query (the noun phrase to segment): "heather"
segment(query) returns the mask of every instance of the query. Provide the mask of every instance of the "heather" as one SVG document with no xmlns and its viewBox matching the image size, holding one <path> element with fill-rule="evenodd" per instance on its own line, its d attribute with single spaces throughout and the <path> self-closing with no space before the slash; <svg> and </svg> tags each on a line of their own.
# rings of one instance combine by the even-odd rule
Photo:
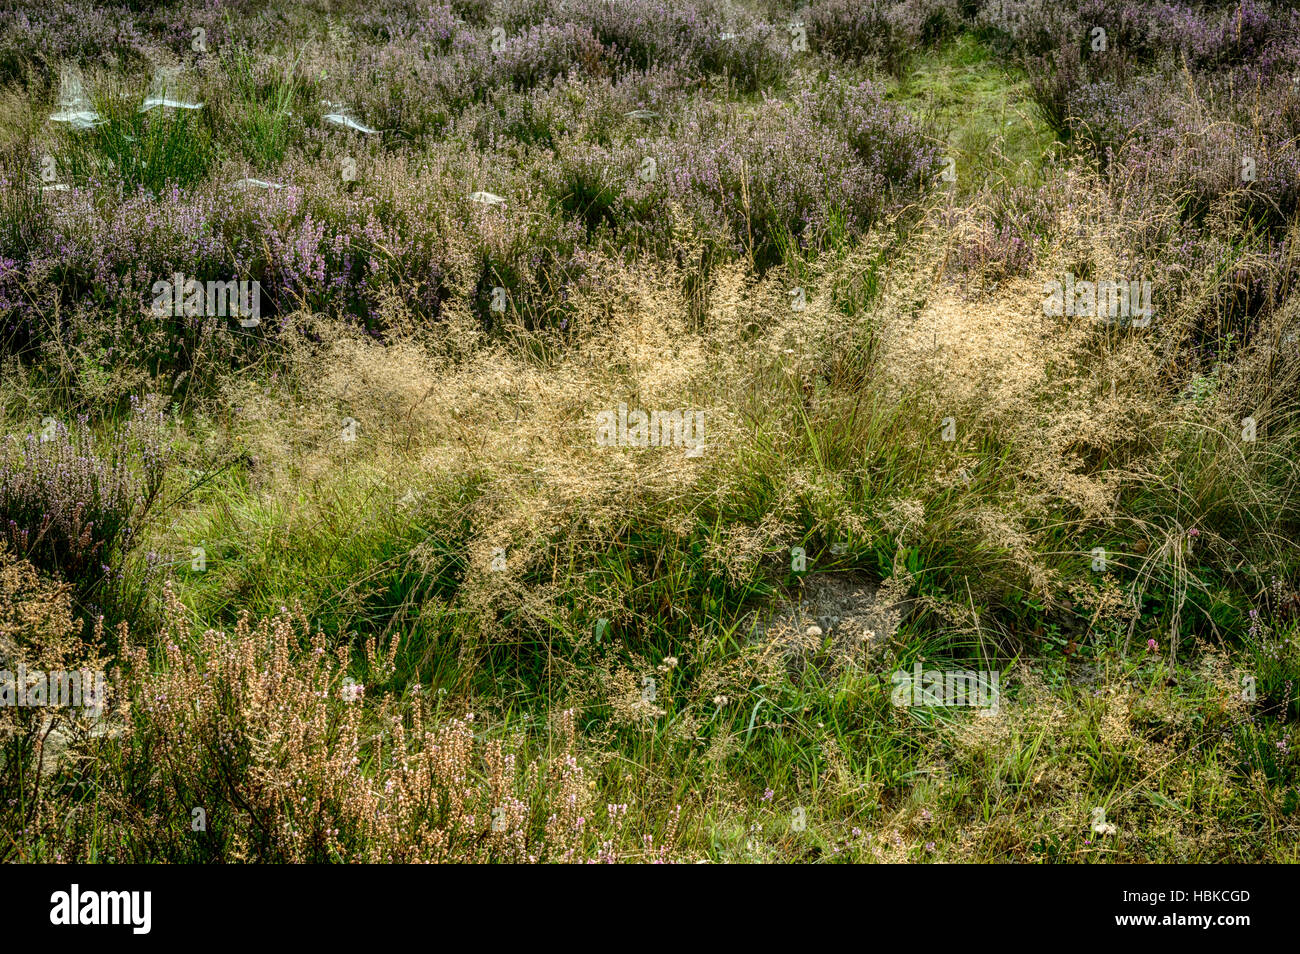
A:
<svg viewBox="0 0 1300 954">
<path fill-rule="evenodd" d="M 110 693 L 102 712 L 0 707 L 0 858 L 7 861 L 384 863 L 1269 862 L 1296 861 L 1300 632 L 1297 252 L 1300 22 L 1286 4 L 905 0 L 745 0 L 490 0 L 201 4 L 13 4 L 0 39 L 0 668 L 106 669 Z M 899 675 L 924 671 L 996 674 L 997 706 L 899 696 Z M 256 283 L 256 313 L 223 293 Z"/>
<path fill-rule="evenodd" d="M 12 552 L 35 565 L 85 587 L 95 584 L 130 545 L 159 495 L 167 464 L 165 425 L 156 401 L 134 402 L 129 421 L 101 441 L 95 439 L 83 414 L 70 427 L 47 415 L 36 434 L 8 435 L 0 455 L 0 505 L 5 515 L 5 538 Z"/>
<path fill-rule="evenodd" d="M 49 315 L 66 309 L 72 320 L 59 322 L 61 345 L 88 350 L 147 350 L 179 372 L 191 372 L 186 356 L 207 351 L 239 358 L 240 346 L 206 323 L 139 320 L 150 277 L 180 272 L 203 281 L 234 276 L 259 281 L 271 317 L 303 306 L 382 330 L 382 301 L 397 297 L 422 317 L 437 320 L 443 299 L 466 288 L 504 287 L 515 315 L 531 326 L 557 320 L 554 305 L 582 275 L 584 258 L 634 247 L 667 254 L 676 234 L 687 228 L 709 246 L 709 262 L 746 255 L 766 268 L 790 246 L 814 249 L 863 231 L 925 191 L 936 154 L 918 123 L 890 106 L 870 81 L 835 75 L 784 100 L 694 96 L 669 67 L 624 68 L 616 84 L 602 75 L 576 83 L 557 62 L 587 41 L 571 22 L 544 35 L 533 26 L 495 53 L 477 42 L 473 54 L 516 77 L 506 84 L 456 63 L 448 73 L 476 92 L 447 94 L 415 73 L 409 101 L 386 78 L 406 68 L 389 64 L 363 88 L 388 87 L 382 104 L 360 90 L 343 109 L 379 129 L 374 135 L 330 129 L 322 96 L 351 92 L 317 82 L 311 48 L 271 71 L 256 65 L 254 50 L 217 54 L 189 79 L 190 98 L 214 104 L 201 110 L 136 110 L 147 82 L 80 80 L 91 89 L 101 124 L 85 130 L 56 130 L 33 110 L 31 134 L 10 144 L 5 176 L 13 195 L 7 211 L 0 294 L 11 305 L 10 332 L 32 348 L 51 347 Z M 181 355 L 161 354 L 158 339 L 186 341 Z M 500 205 L 475 205 L 472 193 L 499 195 Z M 419 150 L 402 146 L 410 135 L 430 140 Z M 433 107 L 441 121 L 420 118 Z"/>
</svg>

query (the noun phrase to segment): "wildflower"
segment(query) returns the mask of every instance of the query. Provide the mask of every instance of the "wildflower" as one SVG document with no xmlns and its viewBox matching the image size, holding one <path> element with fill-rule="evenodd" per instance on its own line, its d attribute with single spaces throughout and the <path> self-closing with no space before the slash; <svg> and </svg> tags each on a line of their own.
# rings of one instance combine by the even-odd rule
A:
<svg viewBox="0 0 1300 954">
<path fill-rule="evenodd" d="M 1159 652 L 1158 644 L 1154 638 L 1150 638 L 1152 639 L 1148 639 L 1147 644 L 1148 650 L 1158 654 Z"/>
</svg>

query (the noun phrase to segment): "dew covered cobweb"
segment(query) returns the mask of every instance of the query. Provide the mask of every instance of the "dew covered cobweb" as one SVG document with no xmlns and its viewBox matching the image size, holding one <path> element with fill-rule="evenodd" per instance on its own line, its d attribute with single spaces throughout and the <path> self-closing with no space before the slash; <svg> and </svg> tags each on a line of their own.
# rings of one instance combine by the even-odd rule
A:
<svg viewBox="0 0 1300 954">
<path fill-rule="evenodd" d="M 339 103 L 326 103 L 328 111 L 323 117 L 324 121 L 364 134 L 375 134 L 377 130 L 367 126 L 353 118 L 351 110 Z"/>
<path fill-rule="evenodd" d="M 232 184 L 236 188 L 247 191 L 255 189 L 262 190 L 278 190 L 283 188 L 282 184 L 270 182 L 255 178 L 243 178 Z"/>
<path fill-rule="evenodd" d="M 179 73 L 173 69 L 159 69 L 155 73 L 149 92 L 141 108 L 142 113 L 158 107 L 179 109 L 194 110 L 202 108 L 203 104 L 185 95 L 186 91 L 182 91 Z"/>
<path fill-rule="evenodd" d="M 81 75 L 73 69 L 64 69 L 60 79 L 60 94 L 56 112 L 49 117 L 50 121 L 67 123 L 77 129 L 87 129 L 105 122 L 98 114 L 85 91 Z"/>
</svg>

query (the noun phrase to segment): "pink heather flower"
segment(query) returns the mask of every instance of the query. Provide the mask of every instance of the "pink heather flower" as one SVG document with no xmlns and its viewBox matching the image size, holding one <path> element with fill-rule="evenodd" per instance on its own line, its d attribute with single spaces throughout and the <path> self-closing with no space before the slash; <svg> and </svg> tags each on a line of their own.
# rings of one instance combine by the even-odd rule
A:
<svg viewBox="0 0 1300 954">
<path fill-rule="evenodd" d="M 1150 651 L 1154 652 L 1158 652 L 1158 645 L 1156 641 L 1152 638 L 1147 641 L 1147 646 Z"/>
</svg>

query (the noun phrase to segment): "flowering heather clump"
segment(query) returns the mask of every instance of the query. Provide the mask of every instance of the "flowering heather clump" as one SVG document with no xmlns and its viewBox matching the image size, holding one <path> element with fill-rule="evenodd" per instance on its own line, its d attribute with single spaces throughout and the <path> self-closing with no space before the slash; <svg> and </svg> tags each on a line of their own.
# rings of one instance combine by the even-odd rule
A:
<svg viewBox="0 0 1300 954">
<path fill-rule="evenodd" d="M 691 76 L 703 73 L 725 73 L 746 92 L 764 88 L 780 75 L 789 57 L 784 31 L 754 21 L 748 14 L 730 20 L 713 14 L 708 8 L 689 3 L 675 3 L 664 0 L 634 0 L 612 3 L 602 0 L 572 0 L 562 6 L 565 16 L 588 25 L 596 38 L 625 69 L 645 70 L 656 64 L 669 64 Z"/>
<path fill-rule="evenodd" d="M 0 82 L 21 78 L 33 61 L 51 65 L 71 60 L 110 65 L 135 65 L 143 62 L 147 40 L 128 7 L 105 5 L 91 8 L 76 2 L 56 3 L 21 3 L 10 5 L 5 17 L 0 18 Z"/>
<path fill-rule="evenodd" d="M 82 705 L 42 708 L 13 705 L 13 698 L 4 698 L 0 708 L 0 861 L 29 860 L 29 846 L 43 837 L 57 837 L 60 810 L 57 791 L 51 792 L 51 777 L 59 770 L 60 747 L 88 728 L 87 721 L 111 700 L 92 698 L 97 683 L 92 678 L 81 683 Z M 74 615 L 72 587 L 39 574 L 29 562 L 16 558 L 8 546 L 0 541 L 0 673 L 16 674 L 20 666 L 29 673 L 100 673 L 106 666 L 101 654 L 103 633 L 97 624 L 89 642 L 83 638 L 82 626 Z"/>
<path fill-rule="evenodd" d="M 0 523 L 6 543 L 16 555 L 82 586 L 94 583 L 133 540 L 159 494 L 168 461 L 163 417 L 156 400 L 136 402 L 130 422 L 110 440 L 108 454 L 100 454 L 86 418 L 78 418 L 71 428 L 49 417 L 38 432 L 6 437 L 0 451 Z"/>
<path fill-rule="evenodd" d="M 820 90 L 803 92 L 790 104 L 767 98 L 741 115 L 709 107 L 697 109 L 672 136 L 638 137 L 611 150 L 566 142 L 553 189 L 568 209 L 582 215 L 589 230 L 606 221 L 617 234 L 643 235 L 653 248 L 668 248 L 674 223 L 663 215 L 664 204 L 682 210 L 702 236 L 733 252 L 747 254 L 761 265 L 772 264 L 786 247 L 817 248 L 836 237 L 865 231 L 883 215 L 925 191 L 937 162 L 937 150 L 925 143 L 916 125 L 885 103 L 871 84 L 846 85 L 833 76 Z M 650 160 L 654 175 L 644 174 Z"/>
<path fill-rule="evenodd" d="M 6 165 L 5 180 L 18 187 L 0 237 L 0 300 L 10 304 L 11 345 L 41 348 L 57 327 L 65 346 L 103 354 L 139 353 L 178 373 L 191 373 L 187 355 L 239 361 L 249 350 L 227 324 L 205 316 L 159 320 L 145 311 L 152 282 L 179 273 L 199 281 L 256 280 L 261 284 L 266 333 L 282 331 L 281 313 L 296 306 L 342 314 L 374 328 L 378 303 L 396 296 L 434 320 L 451 289 L 505 287 L 513 312 L 534 324 L 553 311 L 530 288 L 562 288 L 571 278 L 571 230 L 528 207 L 515 250 L 481 248 L 469 273 L 447 247 L 484 246 L 476 221 L 463 221 L 463 197 L 468 191 L 511 192 L 508 208 L 523 210 L 539 184 L 575 160 L 546 155 L 569 127 L 584 127 L 579 164 L 592 167 L 607 136 L 581 101 L 603 95 L 612 107 L 601 122 L 621 124 L 618 160 L 583 175 L 596 194 L 589 202 L 579 182 L 562 170 L 556 200 L 585 227 L 604 217 L 662 251 L 681 209 L 716 244 L 769 262 L 784 245 L 816 247 L 833 236 L 857 232 L 920 192 L 935 153 L 910 120 L 886 106 L 870 83 L 830 81 L 832 103 L 745 106 L 739 126 L 713 105 L 689 108 L 681 95 L 703 75 L 716 75 L 746 91 L 782 82 L 794 64 L 784 29 L 746 12 L 669 4 L 593 2 L 508 8 L 502 34 L 460 7 L 405 5 L 365 11 L 358 21 L 285 64 L 267 47 L 201 18 L 211 50 L 178 64 L 205 109 L 138 112 L 140 75 L 134 84 L 87 72 L 87 89 L 107 121 L 84 132 L 50 128 Z M 425 165 L 424 155 L 401 147 L 402 137 L 438 137 L 428 151 L 463 167 L 445 174 L 497 179 L 462 190 L 444 176 L 416 223 L 395 218 L 378 196 L 373 172 L 392 162 L 411 170 Z M 319 101 L 341 99 L 378 133 L 370 142 L 326 124 Z M 263 190 L 232 187 L 246 173 L 210 162 L 212 154 L 245 154 L 257 168 Z M 266 23 L 294 37 L 305 25 L 284 11 L 266 14 Z M 633 134 L 624 115 L 639 111 L 674 113 Z M 659 178 L 632 178 L 651 147 L 664 168 Z M 136 18 L 140 30 L 158 29 L 158 21 Z M 476 148 L 466 155 L 460 135 L 472 136 Z M 164 15 L 165 31 L 184 18 Z"/>
<path fill-rule="evenodd" d="M 111 822 L 121 826 L 115 860 L 226 861 L 242 860 L 400 862 L 614 862 L 627 859 L 671 861 L 676 845 L 638 839 L 628 830 L 627 806 L 600 807 L 592 772 L 580 762 L 574 713 L 569 709 L 556 715 L 547 754 L 524 758 L 499 741 L 484 741 L 476 716 L 447 717 L 437 699 L 416 691 L 410 700 L 366 690 L 349 678 L 350 652 L 313 632 L 299 609 L 254 621 L 243 615 L 232 632 L 192 633 L 185 609 L 169 595 L 159 666 L 120 628 L 119 752 L 121 771 L 108 803 L 133 807 Z M 366 646 L 367 672 L 382 682 L 391 677 L 397 642 L 382 653 L 372 639 Z M 196 809 L 204 809 L 207 830 L 195 838 L 191 823 Z M 137 771 L 147 765 L 166 771 Z"/>
<path fill-rule="evenodd" d="M 956 29 L 963 19 L 959 4 L 953 0 L 910 0 L 906 3 L 890 4 L 862 3 L 855 0 L 814 0 L 804 14 L 811 42 L 819 51 L 842 58 L 877 57 L 891 69 L 897 69 L 908 55 L 920 47 L 944 38 Z"/>
<path fill-rule="evenodd" d="M 598 69 L 603 51 L 599 42 L 588 27 L 570 23 L 561 25 L 543 24 L 530 28 L 507 41 L 495 58 L 494 73 L 516 89 L 526 89 L 555 78 L 579 66 L 592 73 Z"/>
<path fill-rule="evenodd" d="M 1070 123 L 1099 159 L 1115 164 L 1115 174 L 1143 184 L 1154 197 L 1183 193 L 1185 216 L 1199 218 L 1228 202 L 1263 224 L 1284 228 L 1300 206 L 1300 153 L 1293 142 L 1298 126 L 1286 120 L 1288 109 L 1300 104 L 1300 92 L 1293 83 L 1271 84 L 1266 94 L 1267 105 L 1261 119 L 1223 107 L 1222 91 L 1205 90 L 1219 108 L 1211 115 L 1189 108 L 1182 98 L 1182 80 L 1144 77 L 1126 89 L 1108 81 L 1082 85 L 1069 97 Z"/>
</svg>

